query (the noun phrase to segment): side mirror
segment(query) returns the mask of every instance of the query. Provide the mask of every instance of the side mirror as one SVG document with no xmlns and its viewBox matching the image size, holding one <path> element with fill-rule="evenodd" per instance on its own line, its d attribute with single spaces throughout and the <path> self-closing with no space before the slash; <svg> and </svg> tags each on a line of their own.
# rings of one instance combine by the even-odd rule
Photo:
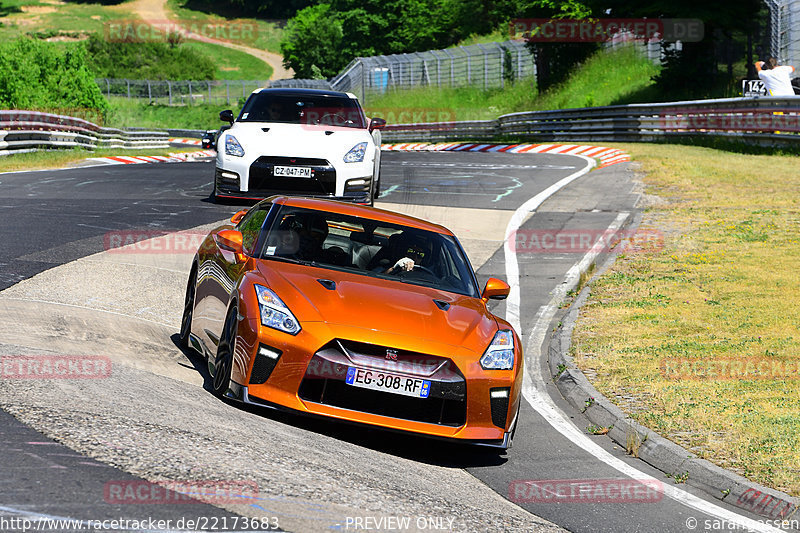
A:
<svg viewBox="0 0 800 533">
<path fill-rule="evenodd" d="M 371 132 L 377 130 L 383 129 L 386 125 L 387 124 L 385 119 L 381 118 L 374 118 L 370 120 L 369 131 Z"/>
<path fill-rule="evenodd" d="M 504 281 L 494 278 L 490 278 L 487 282 L 481 296 L 485 300 L 491 299 L 502 300 L 507 298 L 510 292 L 510 286 Z"/>
<path fill-rule="evenodd" d="M 221 121 L 228 122 L 233 125 L 234 119 L 234 118 L 232 110 L 224 110 L 219 113 L 219 117 Z"/>
<path fill-rule="evenodd" d="M 242 259 L 243 251 L 243 237 L 242 233 L 236 230 L 221 230 L 213 237 L 218 246 L 223 252 L 223 256 L 232 262 L 237 262 Z M 231 252 L 234 256 L 229 259 L 228 256 L 225 252 Z"/>
<path fill-rule="evenodd" d="M 234 224 L 234 225 L 238 225 L 240 221 L 244 218 L 248 211 L 246 210 L 240 210 L 231 217 L 230 222 Z"/>
</svg>

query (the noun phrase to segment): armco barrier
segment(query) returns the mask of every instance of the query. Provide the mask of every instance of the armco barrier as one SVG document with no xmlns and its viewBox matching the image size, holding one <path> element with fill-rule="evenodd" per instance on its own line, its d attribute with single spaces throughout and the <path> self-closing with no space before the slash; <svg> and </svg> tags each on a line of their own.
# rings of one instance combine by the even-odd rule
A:
<svg viewBox="0 0 800 533">
<path fill-rule="evenodd" d="M 0 110 L 0 155 L 13 153 L 28 152 L 44 149 L 73 148 L 79 147 L 91 150 L 99 148 L 144 149 L 169 148 L 167 131 L 126 131 L 110 128 L 103 128 L 91 122 L 78 118 L 34 111 Z"/>
<path fill-rule="evenodd" d="M 383 132 L 384 142 L 426 141 L 431 142 L 510 139 L 565 142 L 662 141 L 680 137 L 707 136 L 737 139 L 747 143 L 769 146 L 800 146 L 800 97 L 763 97 L 759 98 L 736 98 L 649 104 L 636 104 L 588 108 L 515 113 L 501 116 L 496 120 L 387 125 Z"/>
</svg>

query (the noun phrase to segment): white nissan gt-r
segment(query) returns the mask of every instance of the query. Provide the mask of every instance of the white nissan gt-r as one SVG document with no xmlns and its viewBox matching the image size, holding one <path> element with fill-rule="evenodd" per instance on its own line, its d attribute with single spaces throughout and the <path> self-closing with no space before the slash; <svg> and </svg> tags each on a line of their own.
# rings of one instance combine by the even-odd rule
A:
<svg viewBox="0 0 800 533">
<path fill-rule="evenodd" d="M 261 199 L 277 194 L 327 198 L 371 205 L 378 194 L 380 185 L 380 129 L 386 124 L 382 118 L 367 119 L 356 97 L 349 93 L 307 89 L 260 89 L 252 92 L 235 121 L 231 110 L 220 112 L 220 119 L 232 125 L 220 133 L 218 139 L 213 198 L 234 198 Z"/>
</svg>

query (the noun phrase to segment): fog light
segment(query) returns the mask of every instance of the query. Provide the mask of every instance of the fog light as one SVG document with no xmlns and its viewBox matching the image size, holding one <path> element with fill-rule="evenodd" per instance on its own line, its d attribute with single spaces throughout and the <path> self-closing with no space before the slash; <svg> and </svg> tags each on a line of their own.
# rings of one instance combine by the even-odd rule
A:
<svg viewBox="0 0 800 533">
<path fill-rule="evenodd" d="M 492 421 L 495 426 L 505 429 L 509 404 L 509 400 L 510 388 L 492 388 L 490 391 L 490 398 Z"/>
<path fill-rule="evenodd" d="M 253 365 L 249 381 L 250 384 L 262 384 L 266 382 L 276 366 L 282 352 L 260 343 Z"/>
<path fill-rule="evenodd" d="M 280 352 L 269 349 L 267 346 L 261 345 L 259 348 L 258 354 L 268 357 L 272 359 L 276 360 L 280 357 Z"/>
</svg>

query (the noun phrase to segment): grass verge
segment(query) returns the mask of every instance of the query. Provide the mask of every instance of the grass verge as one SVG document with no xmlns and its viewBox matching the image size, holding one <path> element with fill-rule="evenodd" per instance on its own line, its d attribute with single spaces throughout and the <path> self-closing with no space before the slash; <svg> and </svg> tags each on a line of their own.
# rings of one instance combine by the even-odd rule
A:
<svg viewBox="0 0 800 533">
<path fill-rule="evenodd" d="M 157 104 L 150 105 L 141 100 L 118 97 L 110 97 L 109 102 L 109 111 L 104 124 L 108 127 L 124 129 L 129 128 L 150 128 L 159 130 L 168 129 L 217 129 L 223 124 L 219 119 L 219 112 L 226 108 L 232 108 L 236 114 L 239 108 L 235 105 L 227 106 L 223 104 L 200 104 L 180 106 L 172 106 Z"/>
<path fill-rule="evenodd" d="M 137 150 L 109 149 L 90 151 L 78 148 L 67 150 L 55 150 L 7 155 L 0 157 L 0 172 L 7 172 L 33 170 L 48 169 L 65 167 L 91 157 L 98 157 L 128 155 L 168 155 L 172 153 L 191 152 L 199 150 L 199 146 L 189 148 L 180 148 Z"/>
<path fill-rule="evenodd" d="M 195 50 L 207 56 L 213 61 L 217 68 L 214 78 L 221 80 L 268 80 L 272 74 L 273 68 L 263 61 L 247 53 L 215 44 L 189 40 L 184 42 L 180 45 Z"/>
<path fill-rule="evenodd" d="M 612 269 L 594 283 L 590 298 L 584 306 L 573 335 L 573 355 L 578 366 L 596 377 L 593 384 L 636 420 L 696 454 L 759 483 L 800 496 L 800 356 L 800 304 L 797 291 L 800 244 L 800 183 L 796 156 L 739 154 L 701 147 L 639 144 L 623 146 L 643 166 L 647 197 L 652 201 L 644 216 L 641 227 L 663 233 L 663 249 L 630 250 L 619 257 Z"/>
<path fill-rule="evenodd" d="M 381 95 L 368 95 L 365 104 L 368 113 L 382 112 L 386 116 L 401 116 L 415 110 L 438 110 L 443 113 L 431 113 L 431 117 L 447 116 L 449 120 L 474 120 L 495 119 L 500 115 L 513 112 L 601 106 L 639 101 L 644 93 L 653 85 L 652 77 L 659 69 L 630 46 L 613 51 L 597 53 L 590 58 L 562 84 L 539 95 L 531 79 L 523 79 L 507 83 L 505 88 L 485 90 L 476 87 L 458 88 L 424 88 L 391 92 Z"/>
</svg>

